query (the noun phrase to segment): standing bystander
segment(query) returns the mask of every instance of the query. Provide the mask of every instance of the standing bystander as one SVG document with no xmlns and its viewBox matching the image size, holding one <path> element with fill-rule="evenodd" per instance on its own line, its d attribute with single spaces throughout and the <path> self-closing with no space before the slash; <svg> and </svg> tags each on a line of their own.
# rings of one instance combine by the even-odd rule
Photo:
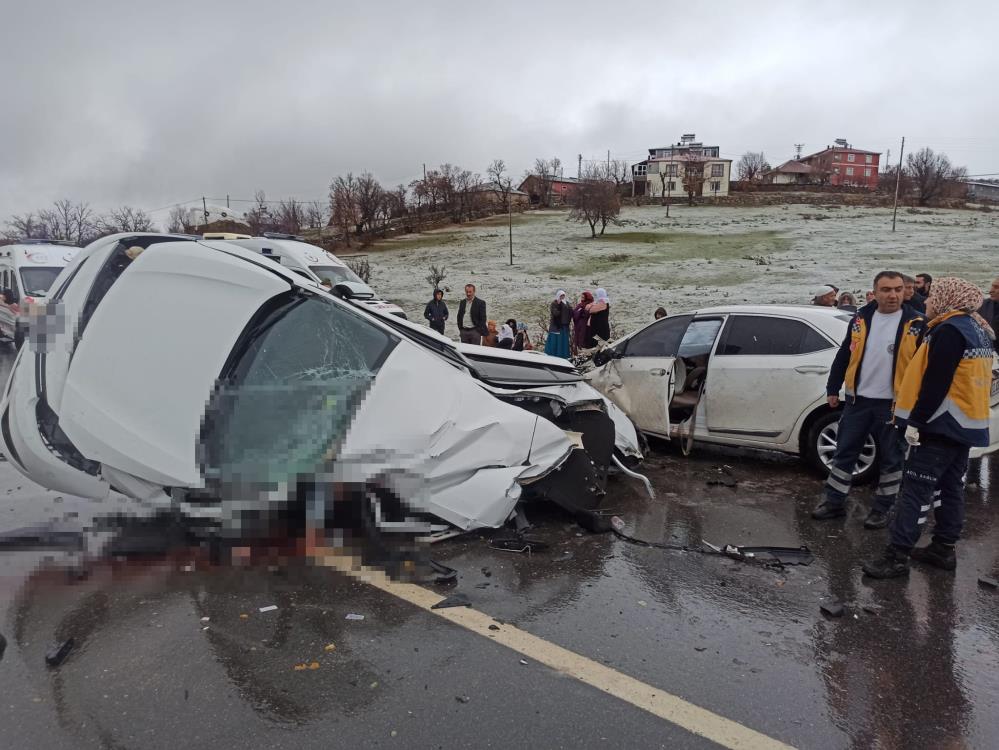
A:
<svg viewBox="0 0 999 750">
<path fill-rule="evenodd" d="M 843 342 L 834 360 L 827 383 L 827 397 L 830 408 L 838 408 L 840 387 L 845 385 L 846 400 L 838 426 L 837 443 L 825 489 L 825 499 L 811 514 L 816 520 L 826 520 L 846 515 L 846 503 L 857 461 L 868 435 L 873 435 L 877 444 L 880 467 L 880 477 L 873 504 L 864 522 L 865 528 L 876 529 L 885 527 L 901 481 L 903 456 L 900 440 L 891 422 L 893 402 L 908 364 L 916 350 L 925 319 L 902 304 L 904 280 L 899 272 L 882 270 L 874 279 L 875 302 L 869 303 L 855 313 Z"/>
<path fill-rule="evenodd" d="M 988 296 L 983 303 L 978 312 L 991 327 L 993 331 L 999 330 L 999 295 L 999 276 L 992 281 Z M 999 339 L 994 344 L 997 351 L 999 351 Z"/>
<path fill-rule="evenodd" d="M 483 336 L 487 335 L 488 331 L 486 321 L 486 302 L 476 296 L 476 286 L 468 283 L 465 287 L 465 297 L 459 304 L 457 315 L 457 324 L 459 328 L 460 342 L 468 344 L 481 344 Z M 468 315 L 466 320 L 466 311 Z"/>
<path fill-rule="evenodd" d="M 435 289 L 433 295 L 433 299 L 427 303 L 424 313 L 425 320 L 427 319 L 431 328 L 439 333 L 444 334 L 446 321 L 448 317 L 448 309 L 446 304 L 443 300 L 443 291 L 439 289 Z"/>
</svg>

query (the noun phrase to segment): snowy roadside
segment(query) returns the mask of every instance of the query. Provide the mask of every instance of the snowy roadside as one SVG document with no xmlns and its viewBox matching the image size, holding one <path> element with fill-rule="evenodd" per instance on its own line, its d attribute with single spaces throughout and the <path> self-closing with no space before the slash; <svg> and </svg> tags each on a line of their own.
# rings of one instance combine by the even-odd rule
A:
<svg viewBox="0 0 999 750">
<path fill-rule="evenodd" d="M 830 283 L 858 294 L 868 289 L 874 272 L 889 267 L 913 274 L 926 271 L 935 276 L 957 274 L 985 287 L 999 272 L 999 213 L 941 210 L 912 213 L 900 208 L 897 232 L 891 233 L 891 209 L 794 205 L 754 208 L 672 206 L 669 220 L 660 206 L 623 209 L 621 227 L 608 227 L 606 236 L 589 240 L 587 227 L 567 221 L 567 211 L 537 211 L 514 218 L 514 266 L 509 265 L 508 229 L 504 217 L 380 242 L 368 252 L 372 269 L 371 284 L 380 294 L 402 306 L 412 319 L 420 320 L 431 290 L 425 278 L 431 262 L 447 267 L 445 299 L 451 310 L 447 334 L 458 337 L 454 319 L 464 283 L 475 283 L 488 305 L 489 318 L 526 320 L 533 329 L 557 287 L 576 297 L 581 290 L 605 286 L 612 300 L 612 321 L 619 335 L 651 320 L 654 309 L 662 304 L 671 313 L 715 304 L 752 303 L 804 303 L 815 284 Z"/>
</svg>

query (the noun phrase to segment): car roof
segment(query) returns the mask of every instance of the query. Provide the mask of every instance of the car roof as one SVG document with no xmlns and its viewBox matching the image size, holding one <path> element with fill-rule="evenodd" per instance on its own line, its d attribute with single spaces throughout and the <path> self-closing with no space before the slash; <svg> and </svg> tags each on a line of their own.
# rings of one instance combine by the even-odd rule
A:
<svg viewBox="0 0 999 750">
<path fill-rule="evenodd" d="M 826 307 L 804 304 L 799 305 L 781 304 L 763 304 L 751 305 L 746 304 L 742 305 L 730 305 L 701 308 L 691 312 L 696 315 L 725 314 L 745 314 L 778 315 L 820 321 L 827 321 L 831 319 L 841 319 L 845 315 L 853 316 L 851 312 L 832 307 Z"/>
</svg>

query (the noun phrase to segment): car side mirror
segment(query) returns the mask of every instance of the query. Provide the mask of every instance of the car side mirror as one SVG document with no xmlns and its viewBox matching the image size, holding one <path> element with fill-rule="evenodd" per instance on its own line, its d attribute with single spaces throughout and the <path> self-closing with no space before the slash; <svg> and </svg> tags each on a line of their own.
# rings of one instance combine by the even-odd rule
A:
<svg viewBox="0 0 999 750">
<path fill-rule="evenodd" d="M 333 294 L 342 299 L 351 299 L 355 296 L 352 290 L 348 285 L 340 283 L 342 284 L 336 284 L 331 290 Z"/>
<path fill-rule="evenodd" d="M 598 367 L 602 366 L 613 360 L 623 356 L 623 352 L 615 348 L 609 348 L 609 347 L 599 351 L 594 355 L 593 360 L 594 365 Z"/>
</svg>

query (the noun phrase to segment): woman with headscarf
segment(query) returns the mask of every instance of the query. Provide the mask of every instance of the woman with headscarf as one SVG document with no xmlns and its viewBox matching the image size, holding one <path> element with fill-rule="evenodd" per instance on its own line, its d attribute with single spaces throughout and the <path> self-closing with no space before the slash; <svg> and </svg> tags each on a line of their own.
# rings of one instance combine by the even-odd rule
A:
<svg viewBox="0 0 999 750">
<path fill-rule="evenodd" d="M 579 301 L 572 310 L 573 336 L 572 342 L 576 350 L 586 348 L 588 335 L 588 322 L 589 316 L 586 310 L 586 306 L 594 301 L 593 294 L 587 290 L 582 292 Z"/>
<path fill-rule="evenodd" d="M 545 353 L 550 355 L 568 359 L 570 355 L 570 323 L 572 319 L 572 311 L 566 299 L 566 292 L 560 288 L 556 293 L 553 301 L 550 306 L 550 316 L 549 329 L 545 346 Z"/>
<path fill-rule="evenodd" d="M 501 327 L 498 335 L 497 348 L 512 349 L 514 344 L 514 329 L 516 325 L 516 320 L 510 319 L 505 322 Z"/>
<path fill-rule="evenodd" d="M 910 559 L 949 571 L 956 568 L 955 546 L 964 525 L 964 480 L 971 448 L 989 446 L 990 393 L 995 332 L 977 312 L 983 298 L 978 287 L 962 279 L 951 277 L 934 281 L 926 305 L 927 324 L 923 342 L 907 366 L 897 396 L 894 411 L 896 427 L 904 429 L 904 441 L 909 445 L 901 489 L 890 528 L 890 543 L 881 557 L 862 565 L 865 573 L 876 578 L 892 578 L 907 575 Z M 932 542 L 927 547 L 915 548 L 929 511 L 935 506 Z"/>
<path fill-rule="evenodd" d="M 609 311 L 610 303 L 606 290 L 602 288 L 597 288 L 595 301 L 587 305 L 586 310 L 589 316 L 588 321 L 587 348 L 597 347 L 598 340 L 610 341 Z"/>
<path fill-rule="evenodd" d="M 516 325 L 517 331 L 514 340 L 513 351 L 529 351 L 534 349 L 529 336 L 526 323 L 520 322 Z"/>
</svg>

